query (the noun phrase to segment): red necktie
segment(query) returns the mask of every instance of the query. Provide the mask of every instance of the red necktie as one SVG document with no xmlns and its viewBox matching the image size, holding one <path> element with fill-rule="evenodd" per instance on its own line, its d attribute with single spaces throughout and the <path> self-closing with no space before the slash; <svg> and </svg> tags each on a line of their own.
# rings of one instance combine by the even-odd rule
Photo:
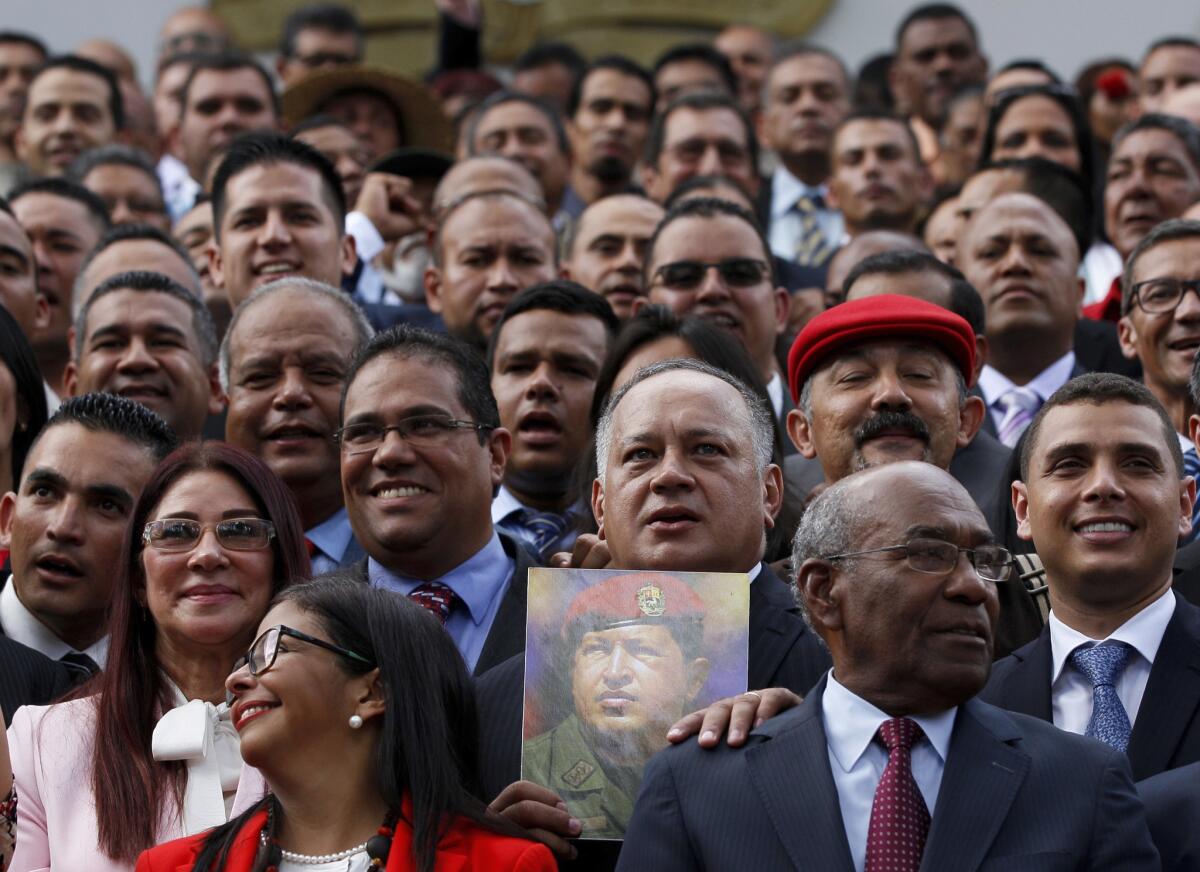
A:
<svg viewBox="0 0 1200 872">
<path fill-rule="evenodd" d="M 912 773 L 910 751 L 913 743 L 924 735 L 921 728 L 909 718 L 893 718 L 880 725 L 877 737 L 888 750 L 888 761 L 874 796 L 867 839 L 865 872 L 916 872 L 920 867 L 930 824 L 930 815 Z"/>
<path fill-rule="evenodd" d="M 439 582 L 424 582 L 407 595 L 410 599 L 436 616 L 444 627 L 454 602 L 457 597 L 453 590 Z"/>
</svg>

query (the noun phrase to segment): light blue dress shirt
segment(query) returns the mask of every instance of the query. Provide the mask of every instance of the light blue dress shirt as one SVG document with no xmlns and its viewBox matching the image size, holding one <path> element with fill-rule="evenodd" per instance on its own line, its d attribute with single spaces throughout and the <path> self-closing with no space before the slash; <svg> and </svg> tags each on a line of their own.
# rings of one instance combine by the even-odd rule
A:
<svg viewBox="0 0 1200 872">
<path fill-rule="evenodd" d="M 777 167 L 771 179 L 772 190 L 771 211 L 768 228 L 768 239 L 771 250 L 775 255 L 790 260 L 795 260 L 797 243 L 802 234 L 801 217 L 794 207 L 801 196 L 820 197 L 827 202 L 828 196 L 828 185 L 809 186 L 797 178 L 781 165 Z M 830 250 L 835 250 L 841 245 L 845 234 L 843 218 L 840 211 L 827 207 L 816 211 L 816 222 Z"/>
<path fill-rule="evenodd" d="M 354 537 L 345 507 L 321 523 L 305 532 L 305 538 L 317 548 L 311 559 L 313 576 L 335 570 L 341 565 L 345 555 Z"/>
<path fill-rule="evenodd" d="M 833 780 L 836 787 L 850 853 L 857 872 L 863 872 L 870 819 L 874 796 L 888 759 L 887 749 L 873 740 L 879 728 L 890 716 L 838 683 L 831 671 L 822 700 L 822 714 Z M 931 816 L 935 810 L 957 712 L 956 708 L 931 716 L 910 716 L 924 731 L 925 736 L 914 744 L 911 753 L 912 773 Z"/>
<path fill-rule="evenodd" d="M 510 585 L 515 569 L 515 562 L 505 551 L 498 535 L 494 530 L 491 539 L 480 551 L 442 577 L 432 580 L 448 586 L 462 601 L 452 609 L 446 624 L 446 628 L 465 661 L 469 671 L 473 672 L 502 601 Z M 408 595 L 424 581 L 391 573 L 372 558 L 368 558 L 368 578 L 372 586 Z"/>
</svg>

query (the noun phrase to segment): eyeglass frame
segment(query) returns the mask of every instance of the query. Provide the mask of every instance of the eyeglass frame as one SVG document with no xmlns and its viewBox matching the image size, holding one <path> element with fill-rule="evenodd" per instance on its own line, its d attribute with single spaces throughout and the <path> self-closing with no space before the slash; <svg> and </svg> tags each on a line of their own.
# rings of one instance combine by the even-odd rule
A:
<svg viewBox="0 0 1200 872">
<path fill-rule="evenodd" d="M 448 436 L 455 431 L 471 430 L 477 433 L 498 429 L 499 425 L 456 419 L 448 415 L 433 414 L 413 415 L 403 418 L 400 423 L 387 425 L 364 422 L 347 425 L 337 430 L 333 435 L 334 442 L 340 446 L 342 453 L 349 455 L 373 453 L 383 445 L 389 432 L 396 431 L 401 439 L 412 444 L 408 438 L 399 432 L 406 422 L 418 419 L 436 419 L 443 420 L 449 425 L 446 434 Z M 364 426 L 378 427 L 380 431 L 379 441 L 368 447 L 351 450 L 345 441 L 344 434 L 349 429 Z"/>
<path fill-rule="evenodd" d="M 258 678 L 273 667 L 279 652 L 279 644 L 277 640 L 274 651 L 268 662 L 261 668 L 257 668 L 253 665 L 251 656 L 261 640 L 275 631 L 280 637 L 288 636 L 292 637 L 371 667 L 378 665 L 371 660 L 355 652 L 281 624 L 266 630 L 256 638 L 246 653 L 236 661 L 233 672 L 239 671 L 244 665 L 249 671 L 251 676 Z"/>
<path fill-rule="evenodd" d="M 770 282 L 772 275 L 772 267 L 767 261 L 760 258 L 742 257 L 732 257 L 713 262 L 696 259 L 682 259 L 663 264 L 656 268 L 651 276 L 651 284 L 659 283 L 665 288 L 681 293 L 695 293 L 700 289 L 710 269 L 716 269 L 721 280 L 728 288 L 738 290 L 749 288 L 764 281 Z M 675 285 L 668 285 L 663 278 L 663 271 L 681 264 L 696 265 L 704 267 L 697 285 L 692 288 L 686 288 Z M 736 285 L 728 281 L 721 271 L 722 266 L 732 262 L 744 262 L 753 263 L 761 269 L 757 281 L 746 285 Z"/>
<path fill-rule="evenodd" d="M 270 520 L 251 516 L 239 518 L 226 518 L 213 524 L 204 524 L 192 518 L 163 518 L 152 521 L 147 521 L 143 528 L 141 540 L 143 548 L 148 548 L 166 553 L 182 553 L 192 550 L 202 541 L 205 533 L 211 529 L 221 547 L 240 552 L 252 552 L 268 549 L 277 536 L 274 524 Z M 250 520 L 256 521 L 266 525 L 267 537 L 264 545 L 251 548 L 241 548 L 230 545 L 223 541 L 217 529 L 221 524 Z M 151 537 L 151 527 L 168 522 L 181 522 L 194 523 L 201 528 L 199 534 L 188 546 L 176 549 L 160 547 Z"/>
<path fill-rule="evenodd" d="M 1008 559 L 1004 564 L 1009 570 L 1004 577 L 990 578 L 981 574 L 975 563 L 975 548 L 970 548 L 930 537 L 919 537 L 910 540 L 906 543 L 854 552 L 848 552 L 820 557 L 827 562 L 878 553 L 892 552 L 903 549 L 907 551 L 915 542 L 932 542 L 956 548 L 959 554 L 968 553 L 968 561 L 977 577 L 985 581 L 996 583 L 1004 581 L 1011 577 L 1011 571 L 1015 561 L 1013 553 L 1002 546 L 991 544 L 984 545 L 979 547 L 995 548 L 1008 555 Z M 930 575 L 949 575 L 958 565 L 957 555 L 953 564 L 944 570 L 933 570 L 921 569 L 911 564 L 912 555 L 906 552 L 905 563 L 914 571 Z"/>
<path fill-rule="evenodd" d="M 1200 300 L 1200 279 L 1190 280 L 1168 276 L 1144 280 L 1133 285 L 1131 289 L 1129 311 L 1135 305 L 1148 315 L 1161 315 L 1173 313 L 1183 301 L 1188 291 L 1194 292 Z M 1143 287 L 1152 283 L 1166 281 L 1174 282 L 1180 286 L 1179 297 L 1170 308 L 1157 311 L 1147 309 L 1142 299 L 1140 292 Z"/>
</svg>

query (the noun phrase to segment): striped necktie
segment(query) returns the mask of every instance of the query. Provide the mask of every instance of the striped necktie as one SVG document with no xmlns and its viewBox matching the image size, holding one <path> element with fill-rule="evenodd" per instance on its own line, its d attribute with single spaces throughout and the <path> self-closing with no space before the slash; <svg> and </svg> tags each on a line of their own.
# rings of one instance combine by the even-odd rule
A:
<svg viewBox="0 0 1200 872">
<path fill-rule="evenodd" d="M 428 611 L 438 618 L 441 624 L 445 626 L 454 603 L 458 598 L 454 591 L 446 585 L 435 581 L 423 583 L 408 594 L 408 598 Z"/>
<path fill-rule="evenodd" d="M 564 513 L 542 512 L 527 508 L 523 508 L 510 513 L 500 524 L 501 529 L 513 535 L 529 546 L 541 560 L 546 561 L 553 552 L 553 547 L 563 536 L 571 523 L 572 515 L 570 510 Z"/>
<path fill-rule="evenodd" d="M 1183 452 L 1184 474 L 1191 477 L 1197 481 L 1198 487 L 1200 487 L 1200 457 L 1194 447 Z M 1200 499 L 1197 499 L 1193 507 L 1193 526 L 1192 531 L 1180 539 L 1181 544 L 1189 543 L 1200 537 Z"/>
<path fill-rule="evenodd" d="M 818 195 L 812 196 L 805 194 L 800 197 L 793 207 L 800 219 L 800 232 L 797 238 L 793 260 L 801 265 L 818 267 L 824 264 L 832 254 L 832 250 L 822 231 L 817 217 L 818 211 L 824 207 L 823 199 Z"/>
<path fill-rule="evenodd" d="M 1035 416 L 1042 403 L 1040 396 L 1029 388 L 1013 387 L 995 401 L 1005 413 L 998 428 L 998 438 L 1006 447 L 1013 448 Z"/>
</svg>

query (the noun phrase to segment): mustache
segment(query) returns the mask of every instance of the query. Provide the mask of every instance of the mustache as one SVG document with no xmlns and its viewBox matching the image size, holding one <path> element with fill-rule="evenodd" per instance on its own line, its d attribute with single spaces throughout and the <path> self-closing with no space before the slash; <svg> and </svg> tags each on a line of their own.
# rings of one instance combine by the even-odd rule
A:
<svg viewBox="0 0 1200 872">
<path fill-rule="evenodd" d="M 902 429 L 908 430 L 925 443 L 929 443 L 930 437 L 928 428 L 924 421 L 911 412 L 883 411 L 864 421 L 853 433 L 855 448 L 861 448 L 865 442 L 878 437 L 887 431 Z"/>
</svg>

